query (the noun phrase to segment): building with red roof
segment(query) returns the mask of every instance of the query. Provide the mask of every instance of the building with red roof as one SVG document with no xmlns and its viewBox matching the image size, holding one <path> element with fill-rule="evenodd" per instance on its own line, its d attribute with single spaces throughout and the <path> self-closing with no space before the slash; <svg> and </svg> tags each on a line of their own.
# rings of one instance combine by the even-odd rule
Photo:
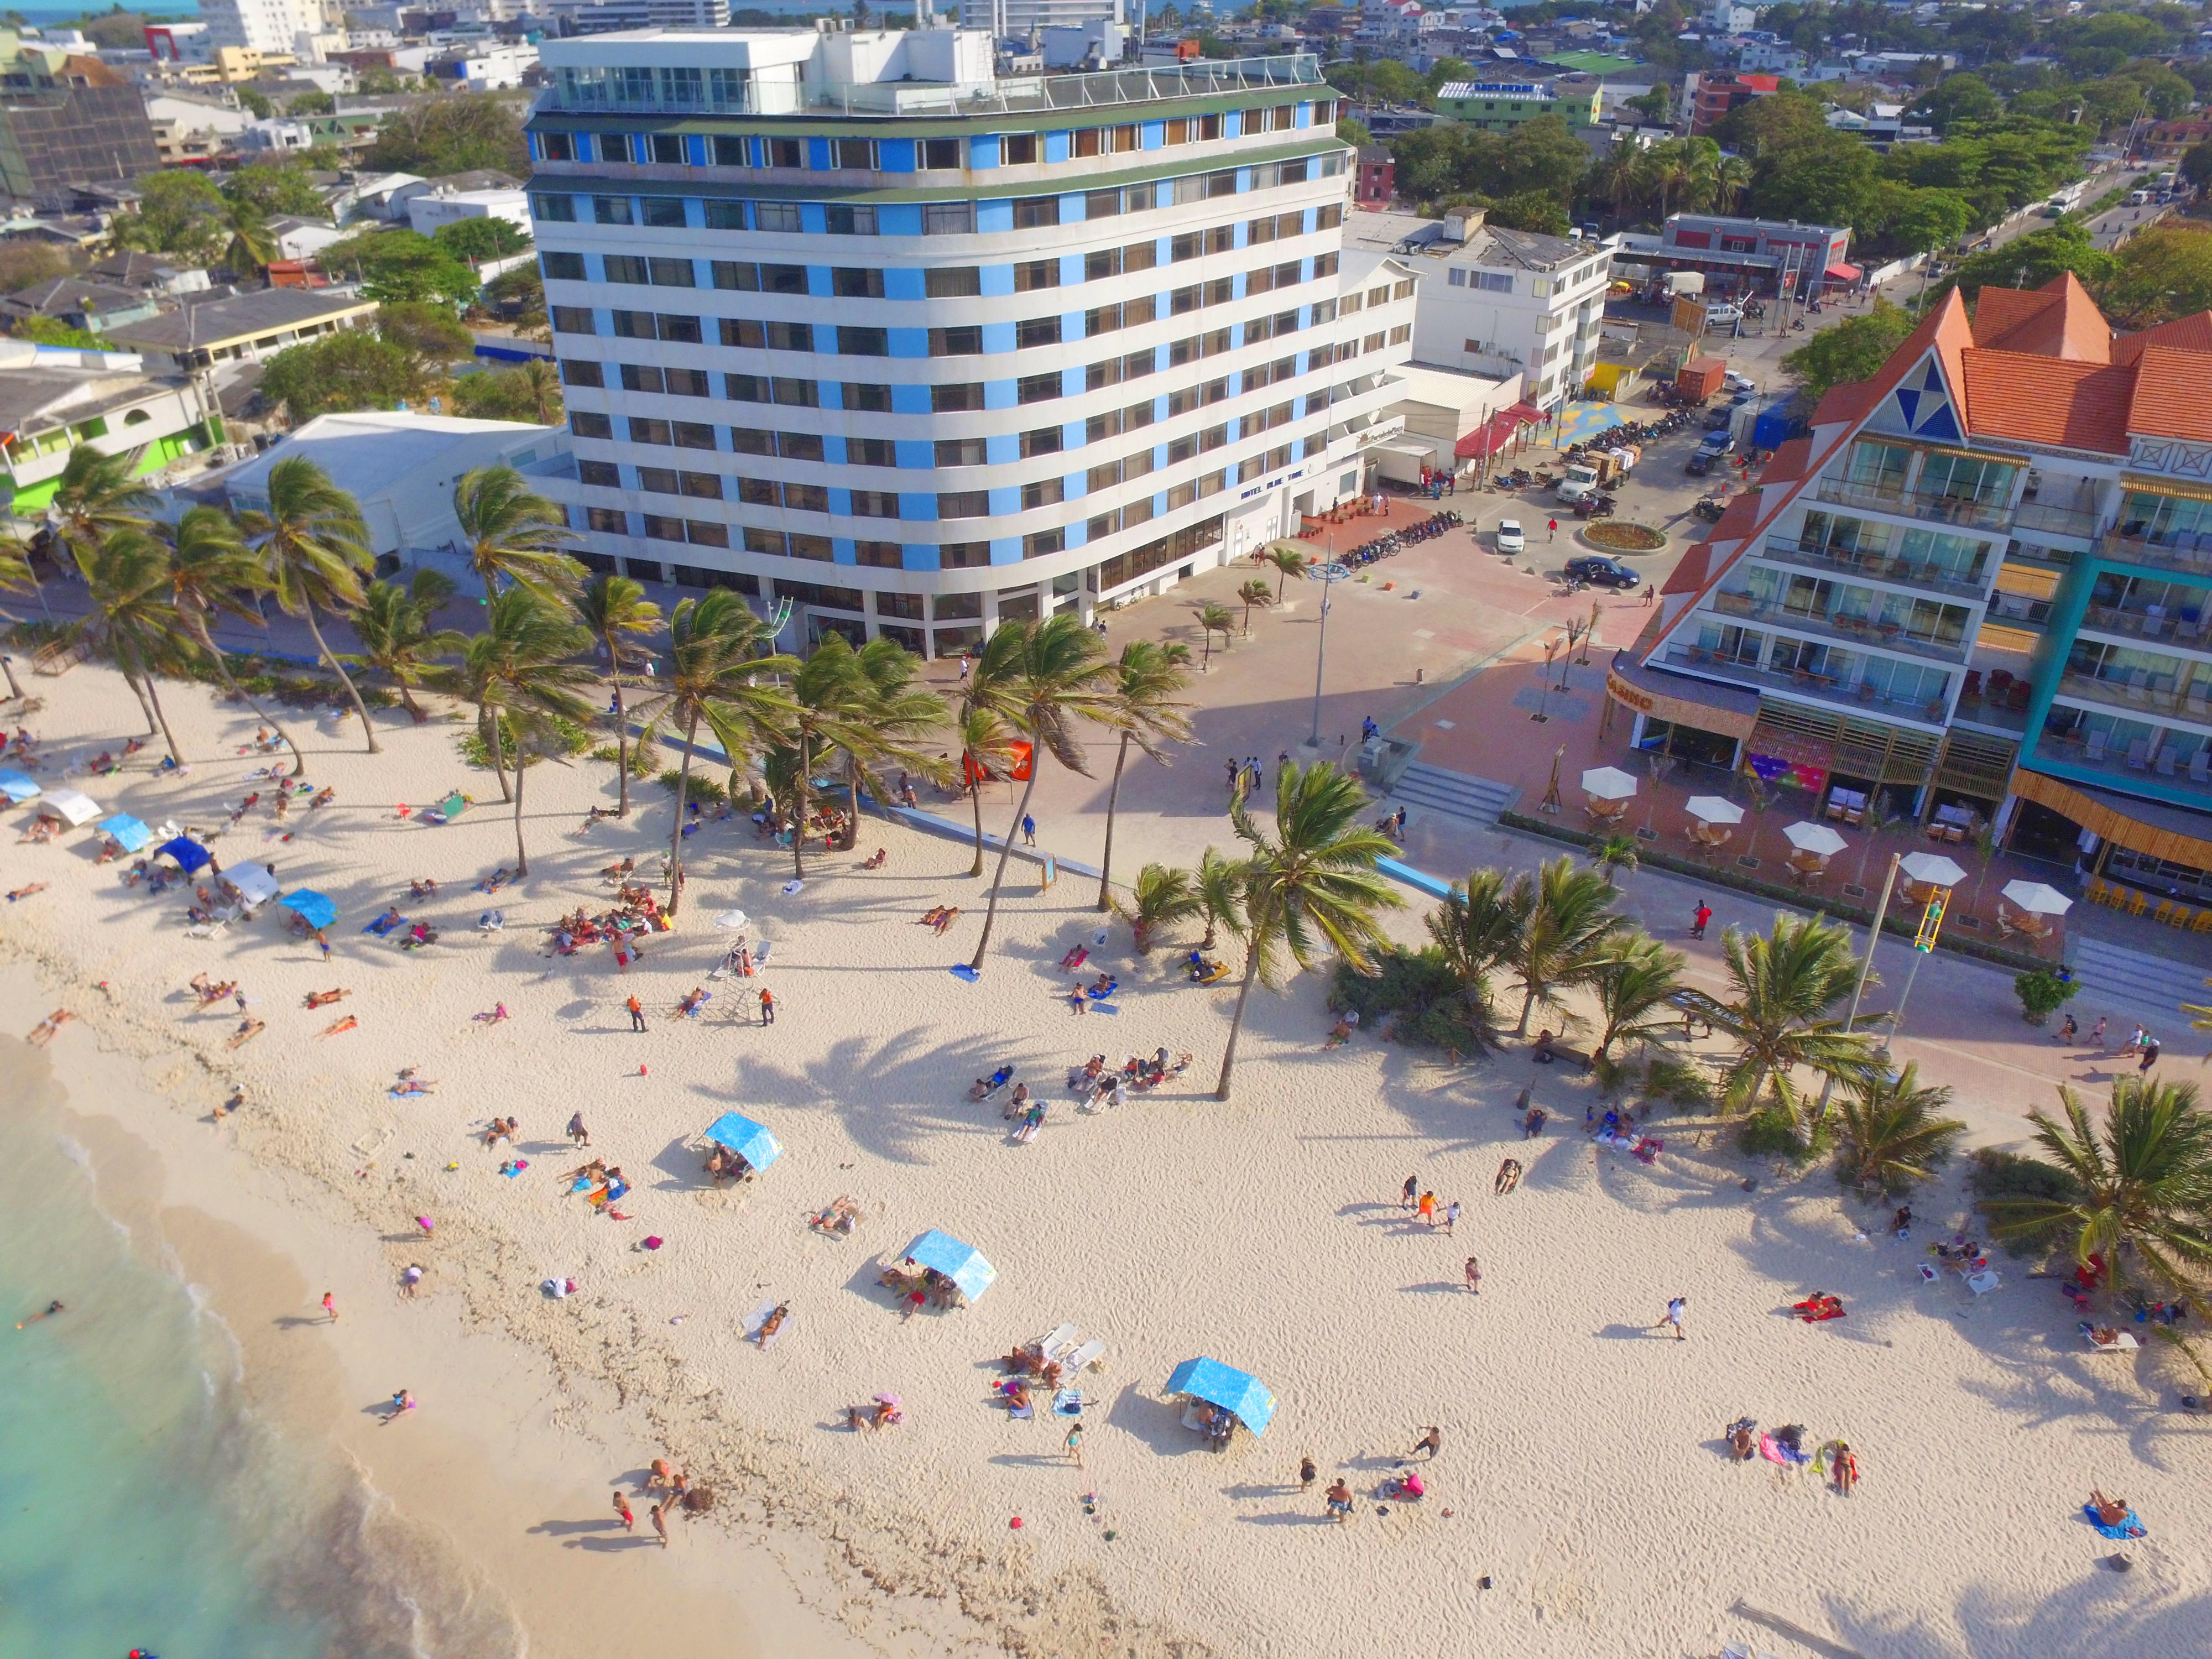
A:
<svg viewBox="0 0 2212 1659">
<path fill-rule="evenodd" d="M 1954 291 L 1938 304 L 1871 380 L 1832 389 L 1814 410 L 1809 434 L 1786 446 L 1662 587 L 1657 622 L 1614 663 L 1615 699 L 1636 714 L 1638 745 L 1752 773 L 1773 787 L 1807 791 L 1806 813 L 1858 819 L 1874 805 L 1936 825 L 1992 826 L 2014 850 L 2212 902 L 2212 313 L 2120 335 L 2069 274 L 2033 291 L 1984 288 L 1971 308 Z"/>
</svg>

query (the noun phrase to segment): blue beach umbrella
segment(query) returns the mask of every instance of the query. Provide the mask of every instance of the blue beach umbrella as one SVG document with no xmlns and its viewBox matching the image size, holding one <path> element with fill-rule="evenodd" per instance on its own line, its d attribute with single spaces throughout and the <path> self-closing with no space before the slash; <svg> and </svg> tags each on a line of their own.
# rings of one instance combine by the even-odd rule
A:
<svg viewBox="0 0 2212 1659">
<path fill-rule="evenodd" d="M 10 804 L 18 804 L 38 796 L 41 793 L 40 785 L 23 773 L 14 769 L 0 770 L 0 793 L 4 793 Z"/>
<path fill-rule="evenodd" d="M 1262 1436 L 1274 1413 L 1277 1405 L 1270 1391 L 1255 1377 L 1206 1357 L 1182 1361 L 1167 1380 L 1168 1393 L 1189 1395 L 1231 1412 L 1256 1436 Z"/>
<path fill-rule="evenodd" d="M 334 902 L 328 897 L 311 890 L 296 890 L 278 900 L 280 905 L 295 912 L 314 928 L 326 928 L 335 921 L 336 910 Z"/>
<path fill-rule="evenodd" d="M 996 1269 L 974 1248 L 939 1231 L 933 1229 L 916 1240 L 905 1253 L 908 1259 L 950 1278 L 970 1302 L 975 1301 L 995 1279 Z"/>
<path fill-rule="evenodd" d="M 96 827 L 100 832 L 115 841 L 124 852 L 132 854 L 139 852 L 150 842 L 151 833 L 141 821 L 126 814 L 117 814 L 100 822 Z"/>
<path fill-rule="evenodd" d="M 156 849 L 156 856 L 166 856 L 173 859 L 186 875 L 191 875 L 211 862 L 212 854 L 206 848 L 188 837 L 179 836 L 164 843 Z"/>
<path fill-rule="evenodd" d="M 706 1129 L 707 1138 L 743 1158 L 756 1173 L 766 1169 L 781 1155 L 782 1148 L 767 1127 L 736 1112 L 728 1112 L 719 1118 Z"/>
</svg>

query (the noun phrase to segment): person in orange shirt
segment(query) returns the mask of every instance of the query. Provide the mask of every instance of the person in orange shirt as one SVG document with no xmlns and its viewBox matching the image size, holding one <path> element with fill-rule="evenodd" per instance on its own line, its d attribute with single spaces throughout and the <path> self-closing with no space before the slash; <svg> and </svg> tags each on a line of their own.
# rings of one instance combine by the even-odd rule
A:
<svg viewBox="0 0 2212 1659">
<path fill-rule="evenodd" d="M 640 1000 L 634 994 L 627 998 L 625 1005 L 631 1018 L 633 1031 L 642 1032 L 647 1030 Z"/>
</svg>

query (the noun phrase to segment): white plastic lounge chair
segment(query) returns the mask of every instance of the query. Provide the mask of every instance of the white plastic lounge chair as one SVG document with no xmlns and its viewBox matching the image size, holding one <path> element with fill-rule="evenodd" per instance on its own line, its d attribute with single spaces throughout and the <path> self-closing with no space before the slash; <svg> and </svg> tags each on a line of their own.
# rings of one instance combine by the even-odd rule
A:
<svg viewBox="0 0 2212 1659">
<path fill-rule="evenodd" d="M 1990 1292 L 2000 1286 L 2000 1277 L 1994 1268 L 1985 1267 L 1967 1276 L 1965 1283 L 1977 1297 Z"/>
<path fill-rule="evenodd" d="M 1105 1344 L 1099 1339 L 1091 1339 L 1075 1350 L 1062 1363 L 1065 1370 L 1073 1372 L 1079 1372 L 1098 1363 L 1105 1350 Z"/>
<path fill-rule="evenodd" d="M 1049 1334 L 1038 1340 L 1037 1346 L 1044 1359 L 1049 1362 L 1057 1359 L 1062 1351 L 1073 1343 L 1079 1334 L 1078 1328 L 1071 1322 L 1063 1322 Z"/>
</svg>

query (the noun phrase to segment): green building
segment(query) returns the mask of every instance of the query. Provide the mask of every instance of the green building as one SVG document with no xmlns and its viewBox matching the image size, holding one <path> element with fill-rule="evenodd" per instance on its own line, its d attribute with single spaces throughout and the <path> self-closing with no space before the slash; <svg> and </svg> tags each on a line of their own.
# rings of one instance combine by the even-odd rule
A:
<svg viewBox="0 0 2212 1659">
<path fill-rule="evenodd" d="M 1510 133 L 1527 122 L 1545 114 L 1559 114 L 1574 129 L 1593 125 L 1597 119 L 1598 88 L 1594 84 L 1585 94 L 1580 88 L 1565 96 L 1554 86 L 1539 82 L 1455 82 L 1445 84 L 1436 95 L 1436 109 L 1442 117 L 1491 131 Z"/>
</svg>

